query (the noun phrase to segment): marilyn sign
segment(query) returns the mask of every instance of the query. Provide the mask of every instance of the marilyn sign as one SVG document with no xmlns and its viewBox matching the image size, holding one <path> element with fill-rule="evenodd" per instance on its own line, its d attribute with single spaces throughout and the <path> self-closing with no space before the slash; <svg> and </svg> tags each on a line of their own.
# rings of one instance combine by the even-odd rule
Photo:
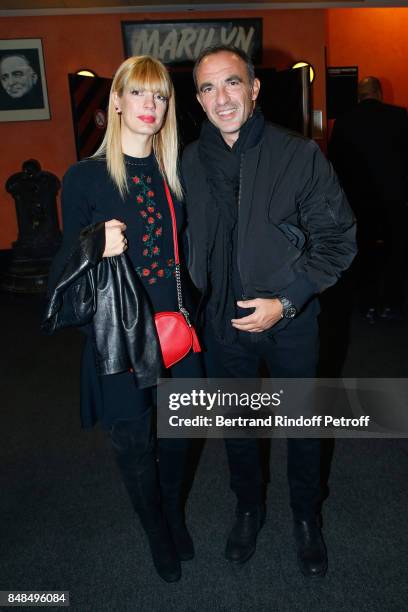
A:
<svg viewBox="0 0 408 612">
<path fill-rule="evenodd" d="M 254 63 L 259 64 L 262 60 L 262 18 L 250 19 L 193 21 L 165 22 L 122 22 L 122 28 L 125 52 L 126 57 L 134 55 L 150 55 L 167 64 L 182 64 L 194 62 L 202 50 L 206 47 L 223 44 L 232 44 L 246 52 L 252 59 Z"/>
</svg>

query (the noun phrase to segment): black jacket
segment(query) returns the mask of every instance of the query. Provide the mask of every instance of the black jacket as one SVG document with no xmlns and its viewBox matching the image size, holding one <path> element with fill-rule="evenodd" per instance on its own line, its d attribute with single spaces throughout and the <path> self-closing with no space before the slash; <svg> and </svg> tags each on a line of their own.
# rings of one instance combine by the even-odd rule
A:
<svg viewBox="0 0 408 612">
<path fill-rule="evenodd" d="M 245 293 L 249 298 L 285 295 L 299 310 L 315 295 L 334 284 L 344 270 L 348 268 L 356 253 L 355 234 L 355 219 L 343 191 L 331 166 L 314 142 L 277 126 L 266 124 L 264 135 L 260 143 L 245 153 L 241 164 L 240 191 L 238 207 L 238 268 Z M 189 268 L 193 281 L 202 292 L 206 293 L 209 285 L 208 254 L 206 228 L 206 203 L 210 195 L 206 180 L 205 170 L 200 160 L 197 141 L 187 147 L 183 157 L 183 177 L 185 182 L 188 220 Z"/>
<path fill-rule="evenodd" d="M 60 328 L 71 326 L 90 326 L 90 334 L 93 340 L 98 375 L 113 374 L 133 369 L 139 387 L 143 388 L 155 385 L 163 370 L 160 348 L 151 308 L 142 285 L 125 254 L 116 257 L 102 258 L 105 245 L 105 235 L 104 222 L 83 229 L 51 293 L 42 325 L 43 332 L 51 333 Z"/>
</svg>

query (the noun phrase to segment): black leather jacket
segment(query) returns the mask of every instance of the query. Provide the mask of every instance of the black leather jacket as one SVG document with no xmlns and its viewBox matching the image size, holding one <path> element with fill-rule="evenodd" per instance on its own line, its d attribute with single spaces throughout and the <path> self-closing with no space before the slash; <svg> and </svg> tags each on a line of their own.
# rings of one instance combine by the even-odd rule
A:
<svg viewBox="0 0 408 612">
<path fill-rule="evenodd" d="M 101 375 L 113 374 L 126 371 L 132 368 L 140 388 L 148 387 L 157 384 L 157 380 L 163 373 L 163 366 L 160 348 L 152 311 L 143 287 L 125 253 L 117 257 L 102 258 L 105 245 L 104 222 L 87 227 L 81 231 L 79 238 L 50 294 L 41 328 L 44 332 L 50 334 L 59 329 L 71 326 L 89 326 L 95 349 L 97 372 Z"/>
</svg>

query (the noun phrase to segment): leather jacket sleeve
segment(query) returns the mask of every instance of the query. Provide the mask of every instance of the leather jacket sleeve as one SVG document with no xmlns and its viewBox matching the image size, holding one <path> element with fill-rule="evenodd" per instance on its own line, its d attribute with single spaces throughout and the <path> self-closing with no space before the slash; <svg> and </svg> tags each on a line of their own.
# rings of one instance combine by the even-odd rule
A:
<svg viewBox="0 0 408 612">
<path fill-rule="evenodd" d="M 85 325 L 91 321 L 96 311 L 96 273 L 95 268 L 101 259 L 105 246 L 105 234 L 104 223 L 102 222 L 83 229 L 80 234 L 68 259 L 49 297 L 41 327 L 44 332 L 50 334 L 60 328 Z"/>
</svg>

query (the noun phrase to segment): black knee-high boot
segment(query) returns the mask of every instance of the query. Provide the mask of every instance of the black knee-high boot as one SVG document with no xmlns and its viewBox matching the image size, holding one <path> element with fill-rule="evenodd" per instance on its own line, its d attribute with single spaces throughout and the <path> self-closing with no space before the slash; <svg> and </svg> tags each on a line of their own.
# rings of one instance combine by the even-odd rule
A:
<svg viewBox="0 0 408 612">
<path fill-rule="evenodd" d="M 179 558 L 174 546 L 166 521 L 163 516 L 160 504 L 160 496 L 153 442 L 150 438 L 139 431 L 137 421 L 124 421 L 115 424 L 112 429 L 111 434 L 112 443 L 118 465 L 135 511 L 138 515 L 148 539 L 154 564 L 159 576 L 167 582 L 175 582 L 181 578 L 181 568 Z"/>
<path fill-rule="evenodd" d="M 192 559 L 194 556 L 194 545 L 185 523 L 185 515 L 184 515 L 186 476 L 189 445 L 184 440 L 174 439 L 159 439 L 159 471 L 163 513 L 166 518 L 172 538 L 180 560 L 185 561 Z"/>
</svg>

